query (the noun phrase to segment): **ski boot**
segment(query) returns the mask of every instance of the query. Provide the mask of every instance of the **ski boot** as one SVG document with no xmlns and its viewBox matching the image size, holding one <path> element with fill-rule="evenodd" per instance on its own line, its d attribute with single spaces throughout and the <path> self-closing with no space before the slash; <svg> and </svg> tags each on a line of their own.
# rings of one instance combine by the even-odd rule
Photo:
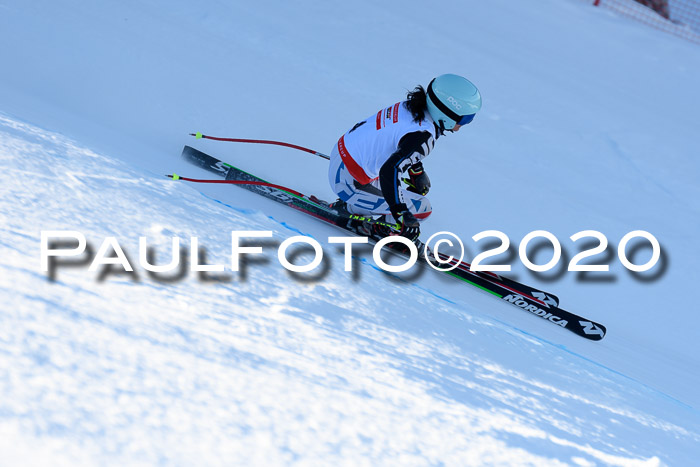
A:
<svg viewBox="0 0 700 467">
<path fill-rule="evenodd" d="M 378 240 L 392 235 L 399 235 L 398 231 L 390 227 L 387 223 L 386 215 L 382 215 L 375 219 L 375 222 L 367 226 L 369 227 L 371 234 L 371 236 Z"/>
<path fill-rule="evenodd" d="M 339 198 L 335 201 L 334 202 L 329 204 L 330 208 L 335 210 L 341 215 L 345 216 L 349 216 L 351 214 L 350 213 L 347 207 L 347 203 Z"/>
<path fill-rule="evenodd" d="M 383 215 L 377 219 L 378 222 L 372 224 L 372 236 L 377 240 L 390 236 L 401 236 L 400 232 L 387 223 L 387 215 Z M 418 257 L 427 261 L 433 264 L 438 264 L 435 256 L 431 249 L 419 239 L 417 237 L 413 242 L 418 252 Z M 410 253 L 409 248 L 405 245 L 400 243 L 392 242 L 389 247 L 399 253 L 406 254 Z"/>
</svg>

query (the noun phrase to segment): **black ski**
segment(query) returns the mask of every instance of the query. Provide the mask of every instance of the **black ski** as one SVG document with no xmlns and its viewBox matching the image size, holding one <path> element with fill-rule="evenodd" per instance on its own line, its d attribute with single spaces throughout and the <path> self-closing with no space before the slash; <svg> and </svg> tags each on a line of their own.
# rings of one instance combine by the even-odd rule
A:
<svg viewBox="0 0 700 467">
<path fill-rule="evenodd" d="M 462 263 L 452 271 L 442 272 L 477 287 L 529 312 L 590 340 L 600 340 L 605 336 L 606 330 L 604 326 L 586 319 L 560 308 L 558 298 L 552 294 L 533 288 L 514 280 L 492 273 L 469 271 L 469 263 Z M 311 215 L 322 221 L 342 228 L 357 235 L 354 229 L 364 218 L 345 214 L 331 207 L 325 202 L 314 197 L 301 196 L 273 187 L 262 185 L 241 185 L 241 187 Z M 244 171 L 189 146 L 185 146 L 182 152 L 182 157 L 189 162 L 229 180 L 260 182 L 265 181 Z M 374 242 L 379 239 L 370 237 Z"/>
<path fill-rule="evenodd" d="M 352 216 L 352 219 L 329 207 L 328 203 L 318 199 L 314 196 L 302 197 L 270 187 L 250 185 L 241 185 L 243 188 L 316 216 L 320 216 L 322 220 L 339 226 L 354 233 L 348 225 L 349 221 L 368 220 L 359 216 Z M 460 262 L 458 269 L 468 274 L 481 276 L 490 281 L 498 284 L 508 291 L 528 296 L 544 305 L 559 307 L 559 299 L 556 295 L 526 285 L 519 282 L 492 272 L 484 271 L 476 272 L 469 270 L 470 264 L 466 262 Z M 189 146 L 185 146 L 182 153 L 182 157 L 191 163 L 230 180 L 257 181 L 265 181 L 257 177 Z M 447 259 L 448 255 L 440 254 L 441 259 Z"/>
</svg>

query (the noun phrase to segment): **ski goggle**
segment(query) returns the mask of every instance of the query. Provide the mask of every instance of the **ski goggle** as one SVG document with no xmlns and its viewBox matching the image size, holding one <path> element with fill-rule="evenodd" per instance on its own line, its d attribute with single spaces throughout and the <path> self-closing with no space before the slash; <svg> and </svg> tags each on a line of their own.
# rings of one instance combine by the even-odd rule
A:
<svg viewBox="0 0 700 467">
<path fill-rule="evenodd" d="M 466 125 L 472 122 L 475 116 L 475 114 L 470 114 L 472 115 L 467 115 L 461 116 L 459 122 L 458 120 L 457 125 Z"/>
</svg>

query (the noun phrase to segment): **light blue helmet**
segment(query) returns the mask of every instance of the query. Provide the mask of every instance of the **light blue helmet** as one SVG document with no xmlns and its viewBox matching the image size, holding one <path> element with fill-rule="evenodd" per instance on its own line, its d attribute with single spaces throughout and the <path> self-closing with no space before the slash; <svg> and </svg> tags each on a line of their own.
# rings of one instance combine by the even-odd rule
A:
<svg viewBox="0 0 700 467">
<path fill-rule="evenodd" d="M 452 130 L 456 124 L 468 124 L 473 118 L 474 114 L 480 110 L 482 103 L 480 94 L 476 86 L 464 77 L 452 74 L 444 74 L 432 80 L 428 86 L 427 93 L 427 104 L 428 110 L 433 120 L 441 130 Z"/>
</svg>

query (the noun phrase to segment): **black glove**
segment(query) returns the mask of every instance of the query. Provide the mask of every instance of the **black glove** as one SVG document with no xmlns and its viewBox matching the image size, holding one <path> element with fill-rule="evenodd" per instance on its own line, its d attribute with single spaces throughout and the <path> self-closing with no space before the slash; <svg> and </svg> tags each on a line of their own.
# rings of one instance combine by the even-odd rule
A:
<svg viewBox="0 0 700 467">
<path fill-rule="evenodd" d="M 404 178 L 402 179 L 408 186 L 407 190 L 424 196 L 427 194 L 431 186 L 429 177 L 427 175 L 424 170 L 421 162 L 419 162 L 408 169 L 407 173 L 409 178 Z"/>
<path fill-rule="evenodd" d="M 397 222 L 400 235 L 405 237 L 412 241 L 417 240 L 420 234 L 420 224 L 414 215 L 406 208 L 405 204 L 401 204 L 398 208 L 397 212 L 393 214 Z"/>
</svg>

